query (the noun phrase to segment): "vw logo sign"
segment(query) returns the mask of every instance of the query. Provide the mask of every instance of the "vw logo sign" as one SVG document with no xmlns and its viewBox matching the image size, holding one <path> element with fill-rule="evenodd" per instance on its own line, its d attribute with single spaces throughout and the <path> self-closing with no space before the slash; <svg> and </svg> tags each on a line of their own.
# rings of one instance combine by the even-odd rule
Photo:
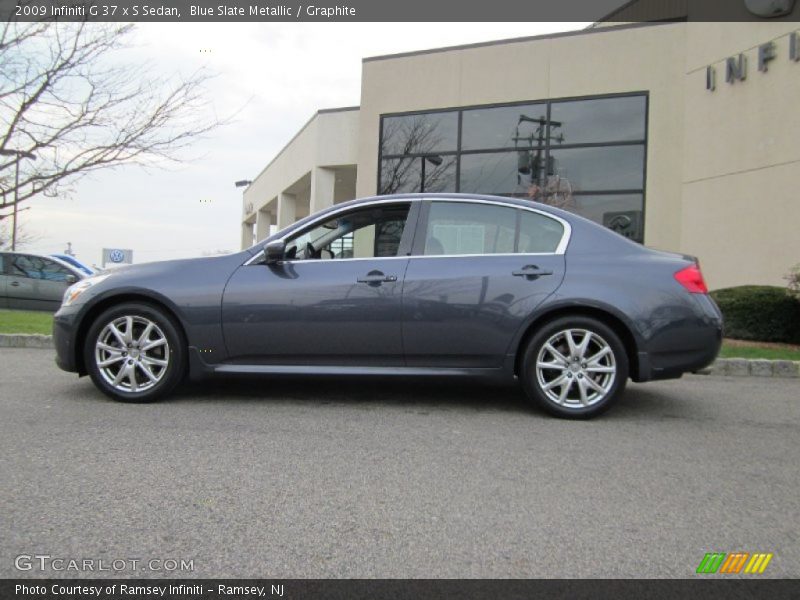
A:
<svg viewBox="0 0 800 600">
<path fill-rule="evenodd" d="M 110 250 L 109 257 L 110 261 L 114 263 L 120 263 L 124 261 L 125 255 L 124 251 L 118 249 Z"/>
</svg>

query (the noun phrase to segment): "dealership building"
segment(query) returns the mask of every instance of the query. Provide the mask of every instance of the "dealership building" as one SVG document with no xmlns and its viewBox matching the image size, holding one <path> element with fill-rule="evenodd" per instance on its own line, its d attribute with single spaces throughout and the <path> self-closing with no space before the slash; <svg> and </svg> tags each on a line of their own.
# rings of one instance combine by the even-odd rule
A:
<svg viewBox="0 0 800 600">
<path fill-rule="evenodd" d="M 315 211 L 353 198 L 400 192 L 469 192 L 525 197 L 574 211 L 645 245 L 699 256 L 711 289 L 744 284 L 783 285 L 787 271 L 800 259 L 800 31 L 797 22 L 767 19 L 742 22 L 694 22 L 671 13 L 656 21 L 630 24 L 598 23 L 583 31 L 444 48 L 363 59 L 361 106 L 319 110 L 243 192 L 242 248 Z"/>
</svg>

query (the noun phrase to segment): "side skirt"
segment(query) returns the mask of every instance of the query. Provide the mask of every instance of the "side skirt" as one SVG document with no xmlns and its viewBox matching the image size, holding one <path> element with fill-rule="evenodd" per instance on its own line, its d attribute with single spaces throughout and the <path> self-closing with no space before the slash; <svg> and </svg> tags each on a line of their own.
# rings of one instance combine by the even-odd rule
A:
<svg viewBox="0 0 800 600">
<path fill-rule="evenodd" d="M 214 374 L 225 375 L 234 374 L 267 375 L 369 376 L 386 377 L 468 377 L 508 381 L 514 380 L 505 368 L 477 368 L 405 367 L 323 365 L 262 365 L 240 364 L 222 364 L 210 365 L 204 362 L 195 348 L 189 348 L 190 379 L 197 380 Z"/>
</svg>

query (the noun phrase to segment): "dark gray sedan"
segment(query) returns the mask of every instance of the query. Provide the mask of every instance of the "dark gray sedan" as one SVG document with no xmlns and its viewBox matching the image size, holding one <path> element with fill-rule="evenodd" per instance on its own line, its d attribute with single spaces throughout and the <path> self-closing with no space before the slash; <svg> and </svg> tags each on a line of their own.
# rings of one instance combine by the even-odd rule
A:
<svg viewBox="0 0 800 600">
<path fill-rule="evenodd" d="M 708 294 L 695 258 L 648 249 L 581 217 L 541 204 L 501 197 L 430 194 L 370 198 L 339 204 L 304 219 L 246 250 L 229 256 L 142 264 L 84 280 L 69 289 L 53 323 L 58 365 L 66 370 L 90 375 L 97 387 L 116 400 L 150 402 L 169 392 L 188 374 L 195 378 L 213 374 L 340 374 L 384 377 L 446 375 L 520 380 L 528 397 L 550 413 L 565 417 L 590 417 L 606 409 L 620 396 L 629 377 L 636 382 L 677 377 L 710 364 L 721 344 L 722 316 Z"/>
</svg>

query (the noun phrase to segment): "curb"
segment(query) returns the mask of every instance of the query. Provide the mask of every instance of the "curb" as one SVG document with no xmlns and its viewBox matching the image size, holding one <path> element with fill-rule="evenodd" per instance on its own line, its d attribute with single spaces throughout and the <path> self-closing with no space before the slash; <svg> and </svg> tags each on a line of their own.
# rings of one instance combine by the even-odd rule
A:
<svg viewBox="0 0 800 600">
<path fill-rule="evenodd" d="M 800 361 L 778 360 L 728 358 L 730 359 L 718 359 L 710 366 L 697 373 L 739 377 L 796 378 L 800 377 Z"/>
<path fill-rule="evenodd" d="M 778 360 L 728 358 L 730 359 L 718 359 L 711 365 L 697 372 L 697 374 L 742 377 L 793 378 L 800 378 L 800 361 Z M 0 348 L 29 348 L 54 349 L 53 337 L 49 335 L 35 334 L 0 334 Z"/>
<path fill-rule="evenodd" d="M 29 348 L 52 349 L 54 348 L 53 338 L 52 335 L 34 334 L 0 334 L 0 348 Z"/>
</svg>

